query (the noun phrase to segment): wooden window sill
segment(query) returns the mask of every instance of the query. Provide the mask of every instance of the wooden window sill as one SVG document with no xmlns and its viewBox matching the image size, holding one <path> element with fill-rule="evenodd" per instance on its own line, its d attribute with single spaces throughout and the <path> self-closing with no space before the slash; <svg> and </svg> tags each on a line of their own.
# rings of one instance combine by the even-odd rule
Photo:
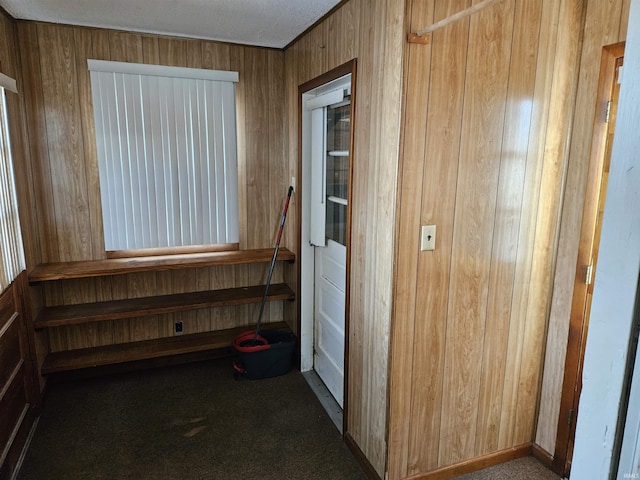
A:
<svg viewBox="0 0 640 480">
<path fill-rule="evenodd" d="M 59 280 L 95 277 L 151 271 L 158 271 L 226 265 L 258 263 L 266 263 L 271 261 L 273 254 L 273 248 L 261 249 L 227 251 L 126 258 L 38 264 L 29 274 L 29 282 L 34 283 Z M 295 255 L 286 248 L 279 248 L 277 261 L 295 262 Z"/>
</svg>

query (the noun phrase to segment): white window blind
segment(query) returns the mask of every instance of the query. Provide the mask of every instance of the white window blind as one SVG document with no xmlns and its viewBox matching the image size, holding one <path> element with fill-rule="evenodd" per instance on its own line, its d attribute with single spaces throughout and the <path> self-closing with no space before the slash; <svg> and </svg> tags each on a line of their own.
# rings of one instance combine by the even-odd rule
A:
<svg viewBox="0 0 640 480">
<path fill-rule="evenodd" d="M 25 262 L 18 211 L 18 207 L 9 136 L 5 91 L 4 86 L 0 86 L 0 223 L 0 291 L 4 290 L 25 268 Z"/>
<path fill-rule="evenodd" d="M 238 72 L 229 72 L 88 60 L 92 89 L 106 250 L 119 250 L 238 243 L 237 155 L 235 103 L 235 83 L 238 79 Z"/>
</svg>

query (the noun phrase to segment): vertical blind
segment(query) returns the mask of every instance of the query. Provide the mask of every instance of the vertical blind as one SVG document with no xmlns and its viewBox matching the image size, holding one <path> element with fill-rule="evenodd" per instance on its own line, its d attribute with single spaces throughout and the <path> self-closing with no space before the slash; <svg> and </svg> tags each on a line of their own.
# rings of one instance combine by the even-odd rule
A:
<svg viewBox="0 0 640 480">
<path fill-rule="evenodd" d="M 228 72 L 89 60 L 93 100 L 106 250 L 120 250 L 232 243 L 238 243 L 238 207 L 235 84 L 239 78 L 237 72 Z"/>
<path fill-rule="evenodd" d="M 4 290 L 20 273 L 25 267 L 25 263 L 18 211 L 18 207 L 9 136 L 5 91 L 4 87 L 0 85 L 0 223 L 0 291 Z"/>
</svg>

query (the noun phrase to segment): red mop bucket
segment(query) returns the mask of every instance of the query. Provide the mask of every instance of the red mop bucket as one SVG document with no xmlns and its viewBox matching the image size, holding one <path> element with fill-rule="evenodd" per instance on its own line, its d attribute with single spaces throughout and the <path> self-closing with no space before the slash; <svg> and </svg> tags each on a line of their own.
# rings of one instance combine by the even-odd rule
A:
<svg viewBox="0 0 640 480">
<path fill-rule="evenodd" d="M 249 379 L 257 379 L 268 378 L 285 374 L 291 370 L 293 362 L 293 354 L 296 341 L 295 337 L 291 332 L 275 330 L 260 330 L 260 326 L 276 260 L 284 225 L 293 188 L 291 185 L 288 190 L 283 210 L 274 251 L 269 270 L 267 281 L 260 308 L 256 329 L 242 333 L 234 338 L 233 345 L 238 357 L 233 365 L 236 375 Z"/>
<path fill-rule="evenodd" d="M 290 332 L 278 330 L 262 330 L 258 336 L 257 341 L 254 341 L 254 331 L 247 331 L 237 336 L 232 343 L 237 355 L 237 359 L 233 365 L 234 369 L 239 376 L 253 380 L 273 377 L 283 375 L 289 372 L 292 368 L 294 351 L 296 340 L 294 335 Z"/>
</svg>

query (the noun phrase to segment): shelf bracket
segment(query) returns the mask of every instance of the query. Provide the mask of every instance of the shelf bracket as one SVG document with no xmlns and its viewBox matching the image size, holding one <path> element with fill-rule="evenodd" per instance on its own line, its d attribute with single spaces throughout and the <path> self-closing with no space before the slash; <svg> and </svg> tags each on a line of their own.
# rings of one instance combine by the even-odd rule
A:
<svg viewBox="0 0 640 480">
<path fill-rule="evenodd" d="M 430 44 L 432 35 L 428 33 L 423 35 L 419 35 L 415 33 L 409 33 L 407 37 L 407 41 L 408 43 L 417 44 Z"/>
</svg>

